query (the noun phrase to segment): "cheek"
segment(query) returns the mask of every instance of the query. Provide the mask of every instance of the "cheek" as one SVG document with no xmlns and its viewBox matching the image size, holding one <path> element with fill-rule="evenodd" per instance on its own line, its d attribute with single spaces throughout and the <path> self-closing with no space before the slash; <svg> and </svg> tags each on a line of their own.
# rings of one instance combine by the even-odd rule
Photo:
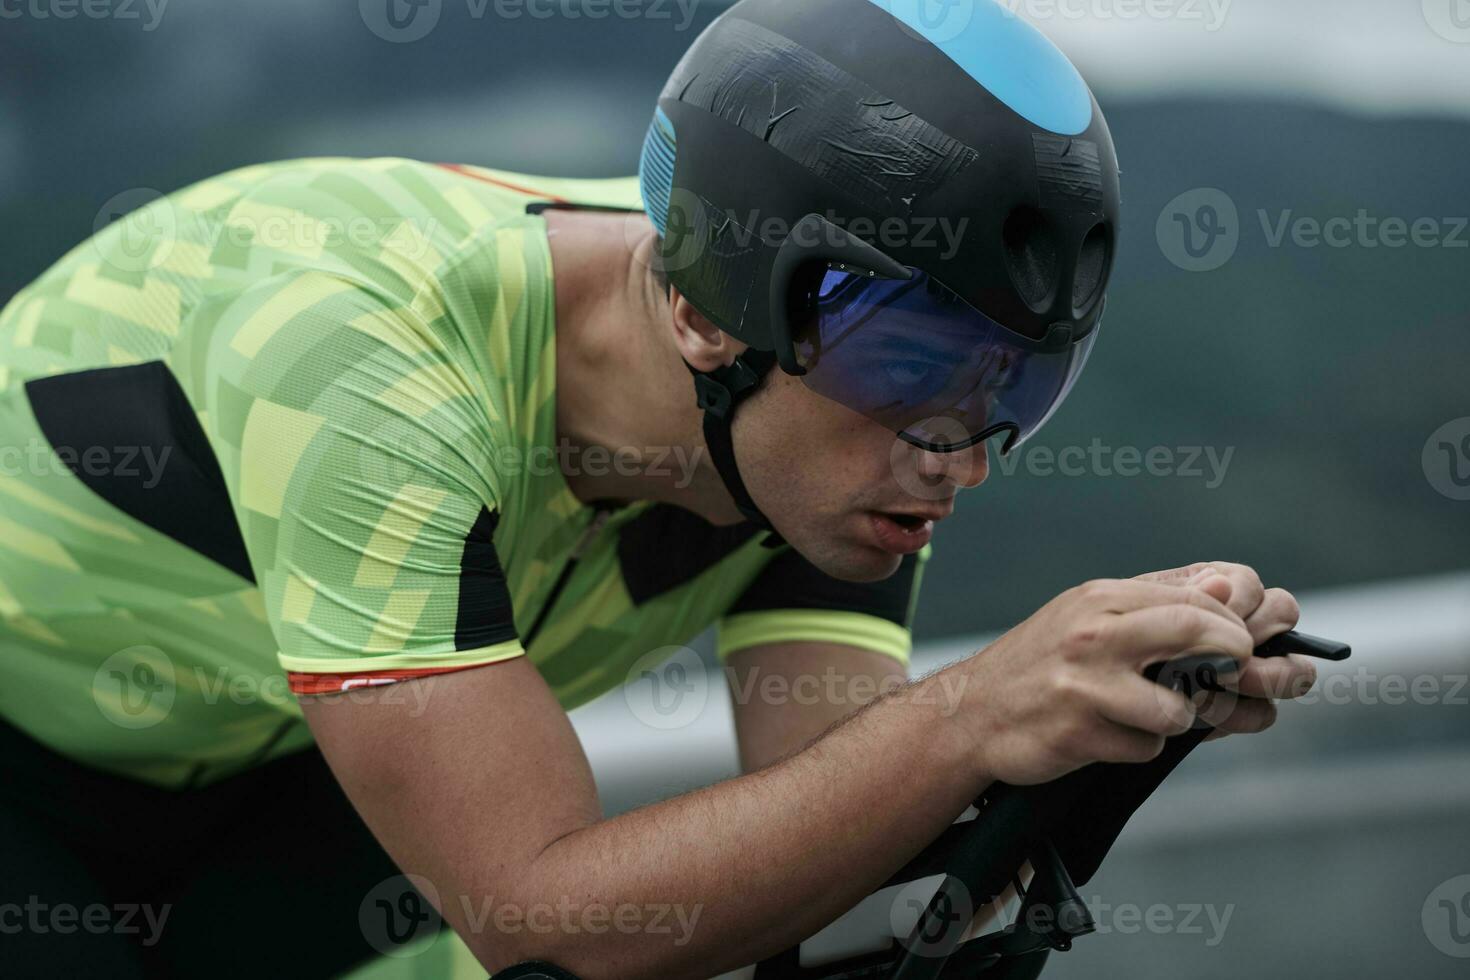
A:
<svg viewBox="0 0 1470 980">
<path fill-rule="evenodd" d="M 895 481 L 891 461 L 895 435 L 873 421 L 808 390 L 800 380 L 782 375 L 771 389 L 758 396 L 760 403 L 752 402 L 761 431 L 755 436 L 780 485 L 799 491 L 804 500 L 840 503 Z"/>
</svg>

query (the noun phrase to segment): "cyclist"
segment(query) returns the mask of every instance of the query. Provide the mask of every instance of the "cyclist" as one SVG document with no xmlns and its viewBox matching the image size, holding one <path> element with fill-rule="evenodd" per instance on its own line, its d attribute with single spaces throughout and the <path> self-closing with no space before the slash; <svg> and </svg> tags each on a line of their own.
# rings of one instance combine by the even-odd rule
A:
<svg viewBox="0 0 1470 980">
<path fill-rule="evenodd" d="M 1118 169 L 1105 121 L 1071 63 L 1026 24 L 984 3 L 960 30 L 940 30 L 869 0 L 742 0 L 697 40 L 659 99 L 638 182 L 561 180 L 399 160 L 313 160 L 245 168 L 165 197 L 78 247 L 11 301 L 0 318 L 0 429 L 12 463 L 0 478 L 1 914 L 11 967 L 57 974 L 332 974 L 370 955 L 358 908 L 395 868 L 412 873 L 486 969 L 545 959 L 586 976 L 707 976 L 788 947 L 852 906 L 939 833 L 989 782 L 1042 783 L 1095 760 L 1146 761 L 1190 721 L 1190 705 L 1139 676 L 1147 663 L 1203 647 L 1239 656 L 1297 621 L 1294 599 L 1240 564 L 1209 563 L 1068 590 L 980 655 L 903 688 L 912 612 L 934 524 L 986 476 L 986 441 L 1021 442 L 1060 406 L 1097 336 L 1118 227 Z M 607 820 L 566 713 L 712 624 L 738 684 L 838 674 L 890 691 L 856 712 L 858 698 L 752 698 L 735 708 L 744 777 Z M 1257 732 L 1273 720 L 1271 695 L 1299 688 L 1313 668 L 1295 659 L 1246 662 L 1225 731 Z M 541 909 L 599 910 L 631 928 L 535 929 Z M 57 910 L 97 910 L 95 928 L 64 930 Z M 642 913 L 677 909 L 688 930 L 657 929 Z M 246 948 L 220 936 L 245 924 L 253 937 Z"/>
</svg>

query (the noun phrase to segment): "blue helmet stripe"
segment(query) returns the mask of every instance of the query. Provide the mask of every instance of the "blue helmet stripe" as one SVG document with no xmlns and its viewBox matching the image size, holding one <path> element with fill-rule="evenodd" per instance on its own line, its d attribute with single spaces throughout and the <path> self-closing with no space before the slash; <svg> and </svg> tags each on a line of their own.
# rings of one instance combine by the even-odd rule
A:
<svg viewBox="0 0 1470 980">
<path fill-rule="evenodd" d="M 1019 115 L 1038 126 L 1062 135 L 1079 135 L 1090 127 L 1092 116 L 1092 98 L 1078 70 L 1047 37 L 1015 13 L 993 0 L 868 0 L 893 15 L 915 33 L 933 43 L 981 85 Z"/>
<path fill-rule="evenodd" d="M 646 138 L 640 162 L 640 184 L 645 207 L 655 228 L 661 236 L 666 233 L 668 212 L 674 174 L 676 140 L 672 123 L 662 109 L 658 107 Z"/>
</svg>

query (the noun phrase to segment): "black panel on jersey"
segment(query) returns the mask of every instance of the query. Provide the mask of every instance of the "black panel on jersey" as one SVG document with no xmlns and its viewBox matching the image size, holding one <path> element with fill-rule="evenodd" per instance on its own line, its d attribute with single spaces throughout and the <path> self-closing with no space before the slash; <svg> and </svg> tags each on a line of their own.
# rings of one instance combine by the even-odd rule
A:
<svg viewBox="0 0 1470 980">
<path fill-rule="evenodd" d="M 192 407 L 170 369 L 161 360 L 142 364 L 76 372 L 30 380 L 25 386 L 36 421 L 59 458 L 80 481 L 116 508 L 252 582 L 254 576 L 219 465 Z"/>
<path fill-rule="evenodd" d="M 887 579 L 871 583 L 855 583 L 842 581 L 823 572 L 793 549 L 776 556 L 729 611 L 733 614 L 780 609 L 815 609 L 866 613 L 905 627 L 918 565 L 918 555 L 906 555 L 897 571 Z"/>
<path fill-rule="evenodd" d="M 660 504 L 653 507 L 620 529 L 618 555 L 626 587 L 635 605 L 639 605 L 690 581 L 716 564 L 763 531 L 751 523 L 719 527 L 680 507 Z"/>
<path fill-rule="evenodd" d="M 517 638 L 512 603 L 505 575 L 493 543 L 493 534 L 498 525 L 499 515 L 483 508 L 466 538 L 462 561 L 455 638 L 455 650 L 478 650 Z"/>
</svg>

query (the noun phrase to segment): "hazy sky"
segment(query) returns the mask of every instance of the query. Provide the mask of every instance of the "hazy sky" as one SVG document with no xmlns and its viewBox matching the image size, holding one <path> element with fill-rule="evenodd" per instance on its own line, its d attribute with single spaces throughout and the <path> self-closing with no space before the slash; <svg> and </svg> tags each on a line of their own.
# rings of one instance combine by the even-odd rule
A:
<svg viewBox="0 0 1470 980">
<path fill-rule="evenodd" d="M 1050 0 L 1004 0 L 1034 22 L 1075 59 L 1094 84 L 1115 94 L 1153 95 L 1180 92 L 1260 93 L 1312 99 L 1366 111 L 1425 111 L 1470 114 L 1470 0 Z"/>
</svg>

